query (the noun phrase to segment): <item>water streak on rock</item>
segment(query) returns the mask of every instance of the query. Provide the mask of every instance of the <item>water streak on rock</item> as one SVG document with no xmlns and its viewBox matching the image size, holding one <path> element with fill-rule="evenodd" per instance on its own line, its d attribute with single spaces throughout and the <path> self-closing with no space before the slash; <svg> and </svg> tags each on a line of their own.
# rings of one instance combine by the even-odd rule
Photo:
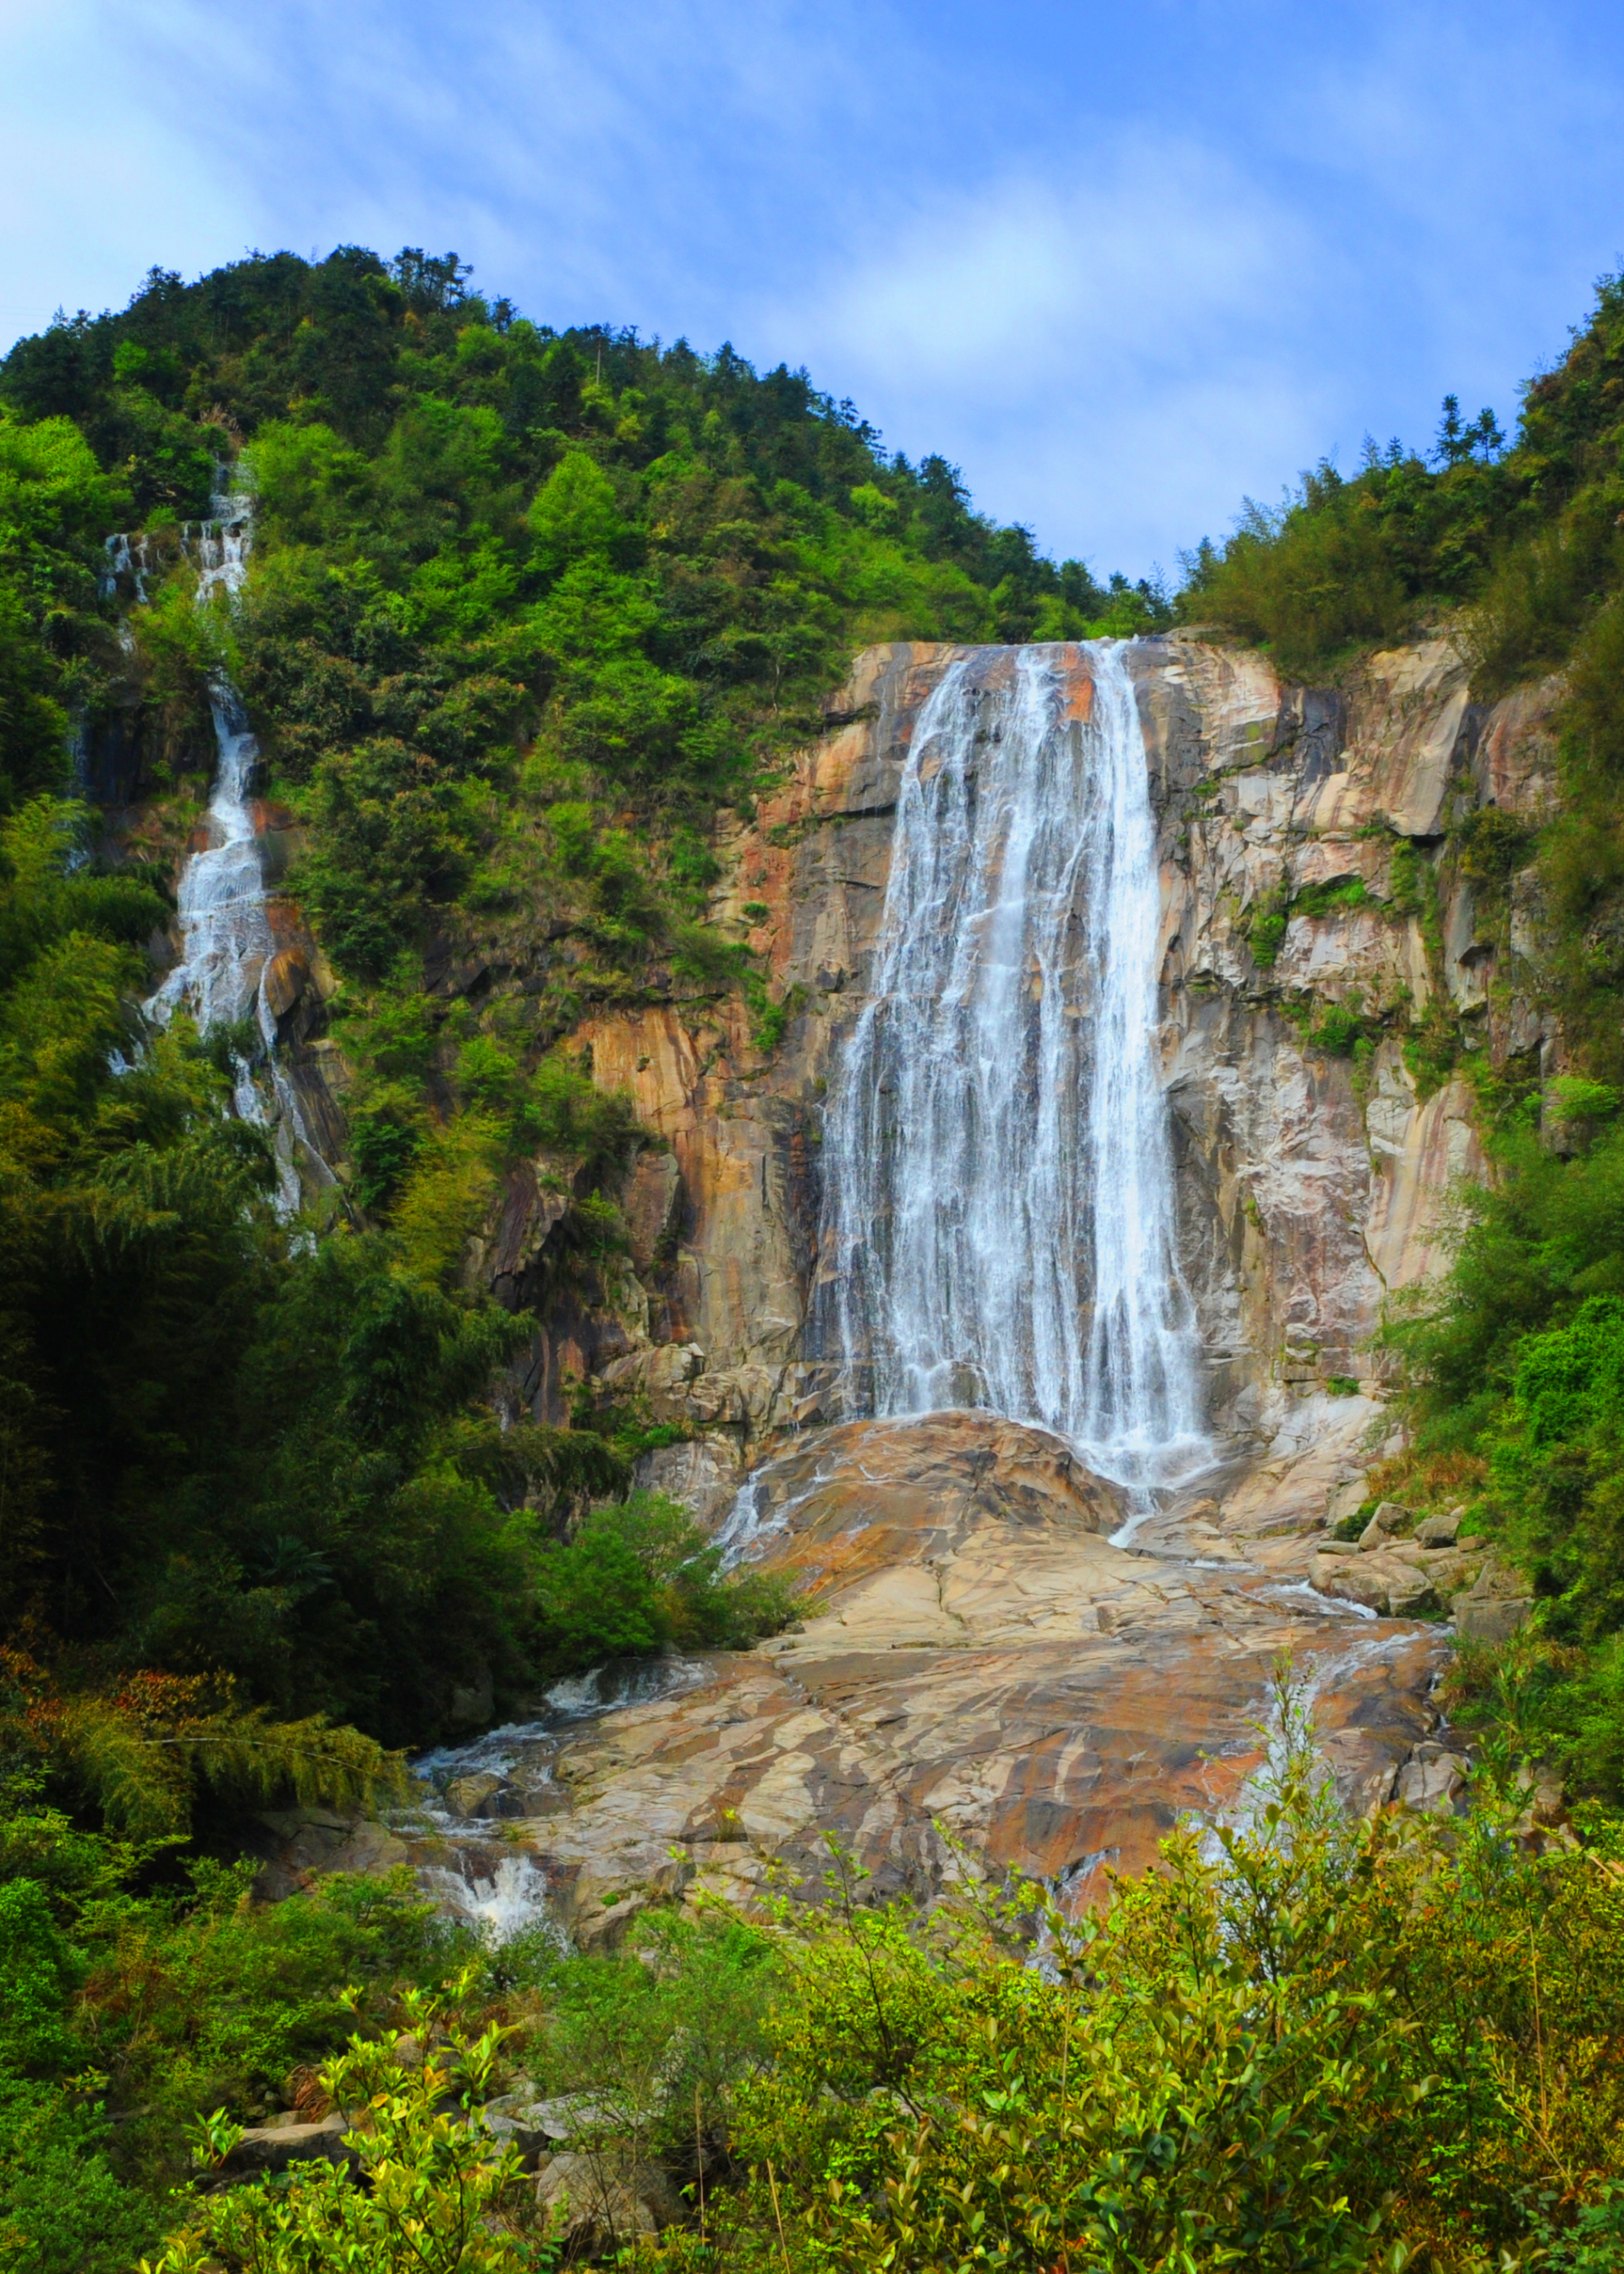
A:
<svg viewBox="0 0 1624 2274">
<path fill-rule="evenodd" d="M 209 694 L 218 758 L 207 812 L 207 844 L 186 859 L 177 892 L 183 953 L 146 1007 L 154 1020 L 163 1025 L 185 1004 L 200 1030 L 252 1019 L 264 1049 L 259 1072 L 238 1056 L 233 1100 L 242 1119 L 272 1129 L 277 1160 L 280 1213 L 297 1214 L 302 1198 L 301 1164 L 318 1185 L 333 1185 L 334 1174 L 312 1139 L 297 1093 L 278 1059 L 276 1020 L 265 993 L 265 977 L 275 953 L 263 864 L 251 798 L 260 756 L 239 694 L 222 672 L 210 681 Z M 234 597 L 242 588 L 252 541 L 252 494 L 234 485 L 230 470 L 222 467 L 209 520 L 182 526 L 182 546 L 197 568 L 196 601 L 205 607 L 218 590 Z M 107 540 L 110 589 L 122 575 L 133 575 L 138 604 L 147 600 L 147 539 L 118 536 Z"/>
</svg>

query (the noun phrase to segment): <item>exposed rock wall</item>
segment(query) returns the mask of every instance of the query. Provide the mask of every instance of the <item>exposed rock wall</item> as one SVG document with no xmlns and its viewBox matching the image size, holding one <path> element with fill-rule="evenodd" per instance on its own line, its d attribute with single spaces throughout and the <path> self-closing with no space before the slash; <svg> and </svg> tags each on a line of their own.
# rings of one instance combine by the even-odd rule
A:
<svg viewBox="0 0 1624 2274">
<path fill-rule="evenodd" d="M 808 1344 L 818 1267 L 819 1141 L 826 1088 L 870 985 L 899 779 L 914 720 L 956 650 L 897 645 L 861 657 L 825 739 L 802 753 L 752 821 L 724 833 L 715 918 L 765 954 L 792 1010 L 778 1049 L 758 1050 L 741 1007 L 665 1004 L 597 1016 L 578 1030 L 601 1085 L 628 1090 L 668 1149 L 643 1156 L 624 1199 L 632 1254 L 618 1284 L 568 1284 L 549 1245 L 568 1203 L 528 1166 L 514 1171 L 482 1267 L 511 1301 L 548 1297 L 525 1394 L 553 1412 L 572 1374 L 692 1434 L 644 1460 L 644 1476 L 718 1525 L 754 1466 L 730 1539 L 809 1593 L 806 1622 L 754 1652 L 663 1663 L 635 1701 L 585 1721 L 557 1711 L 474 1748 L 417 1859 L 479 1886 L 523 1865 L 583 1943 L 612 1940 L 643 1905 L 688 1893 L 749 1902 L 786 1863 L 815 1884 L 831 1829 L 889 1886 L 930 1891 L 958 1868 L 951 1840 L 1047 1880 L 1075 1908 L 1102 1900 L 1109 1869 L 1140 1870 L 1182 1813 L 1232 1810 L 1259 1760 L 1271 1669 L 1284 1651 L 1312 1690 L 1324 1750 L 1350 1805 L 1460 1806 L 1461 1773 L 1432 1693 L 1448 1638 L 1431 1619 L 1471 1584 L 1484 1633 L 1513 1623 L 1482 1555 L 1408 1540 L 1384 1552 L 1325 1553 L 1327 1526 L 1357 1505 L 1388 1426 L 1369 1344 L 1385 1297 L 1436 1267 L 1452 1183 L 1483 1168 L 1470 1081 L 1450 1066 L 1433 1012 L 1495 1064 L 1549 1049 L 1522 961 L 1538 917 L 1528 878 L 1501 877 L 1475 906 L 1455 824 L 1481 805 L 1526 817 L 1550 794 L 1549 689 L 1475 710 L 1459 662 L 1441 643 L 1374 659 L 1342 690 L 1282 688 L 1259 658 L 1184 636 L 1141 644 L 1132 655 L 1162 829 L 1162 1044 L 1177 1132 L 1182 1240 L 1212 1370 L 1214 1422 L 1233 1438 L 1215 1467 L 1168 1509 L 1135 1514 L 1046 1433 L 979 1413 L 853 1422 L 834 1411 L 834 1367 Z M 1056 656 L 1086 701 L 1085 650 Z"/>
<path fill-rule="evenodd" d="M 1524 690 L 1491 710 L 1470 703 L 1463 664 L 1442 640 L 1372 658 L 1338 690 L 1284 686 L 1261 657 L 1183 635 L 1138 643 L 1132 654 L 1162 823 L 1163 1044 L 1178 1141 L 1181 1235 L 1212 1368 L 1214 1418 L 1246 1436 L 1277 1429 L 1291 1400 L 1335 1377 L 1370 1380 L 1378 1365 L 1368 1346 L 1386 1296 L 1433 1268 L 1453 1182 L 1483 1170 L 1468 1081 L 1417 1081 L 1402 1045 L 1440 1005 L 1492 1061 L 1550 1049 L 1523 963 L 1538 915 L 1526 877 L 1483 907 L 1451 847 L 1450 827 L 1477 805 L 1531 816 L 1552 793 L 1551 688 Z M 827 737 L 801 753 L 748 825 L 728 820 L 714 919 L 765 955 L 793 1013 L 773 1052 L 756 1050 L 742 1008 L 658 1006 L 592 1018 L 578 1030 L 601 1085 L 625 1088 L 671 1150 L 643 1157 L 628 1195 L 636 1287 L 614 1327 L 562 1322 L 531 1386 L 545 1408 L 564 1374 L 612 1367 L 618 1383 L 646 1386 L 654 1411 L 707 1428 L 711 1449 L 660 1457 L 659 1480 L 711 1510 L 763 1433 L 832 1418 L 829 1367 L 810 1344 L 823 1098 L 840 1050 L 864 1002 L 884 897 L 892 818 L 911 732 L 927 695 L 961 649 L 898 644 L 864 652 L 831 710 Z M 1086 650 L 1056 651 L 1063 670 L 1086 678 Z M 673 1374 L 665 1344 L 690 1352 Z"/>
</svg>

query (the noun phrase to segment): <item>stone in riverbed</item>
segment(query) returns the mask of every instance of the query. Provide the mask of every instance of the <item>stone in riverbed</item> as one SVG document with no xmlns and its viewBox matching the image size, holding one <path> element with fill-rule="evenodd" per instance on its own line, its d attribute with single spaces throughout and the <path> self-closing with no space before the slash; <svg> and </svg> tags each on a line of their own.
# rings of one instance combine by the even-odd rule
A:
<svg viewBox="0 0 1624 2274">
<path fill-rule="evenodd" d="M 928 1892 L 958 1870 L 943 1830 L 1004 1866 L 1062 1881 L 1077 1909 L 1104 1894 L 1106 1867 L 1144 1870 L 1183 1811 L 1221 1811 L 1257 1762 L 1256 1718 L 1276 1653 L 1289 1647 L 1304 1667 L 1330 1650 L 1345 1666 L 1322 1702 L 1327 1755 L 1351 1806 L 1375 1804 L 1434 1718 L 1425 1698 L 1442 1643 L 1425 1629 L 1405 1637 L 1294 1608 L 1277 1583 L 1302 1570 L 1306 1542 L 1271 1542 L 1272 1563 L 1207 1570 L 1202 1557 L 1126 1552 L 1104 1537 L 1121 1518 L 1115 1495 L 1049 1433 L 971 1412 L 846 1425 L 803 1437 L 756 1474 L 760 1519 L 752 1559 L 814 1594 L 803 1630 L 717 1661 L 708 1682 L 566 1736 L 557 1773 L 568 1807 L 534 1827 L 534 1850 L 580 1934 L 598 1932 L 607 1892 L 714 1893 L 748 1904 L 775 1857 L 815 1890 L 828 1863 L 821 1835 L 831 1831 L 874 1872 L 877 1892 Z M 1254 1521 L 1297 1489 L 1283 1472 Z M 1414 1570 L 1402 1562 L 1387 1586 L 1414 1587 Z M 1361 1575 L 1388 1559 L 1357 1557 Z"/>
<path fill-rule="evenodd" d="M 1383 1615 L 1413 1617 L 1435 1608 L 1436 1596 L 1431 1577 L 1409 1557 L 1394 1552 L 1389 1540 L 1385 1554 L 1343 1555 L 1318 1552 L 1309 1570 L 1310 1585 L 1327 1597 L 1353 1602 Z"/>
<path fill-rule="evenodd" d="M 1417 1749 L 1416 1758 L 1399 1771 L 1395 1798 L 1403 1806 L 1419 1813 L 1449 1814 L 1467 1784 L 1467 1764 L 1462 1757 L 1447 1752 L 1437 1743 L 1425 1743 Z"/>
</svg>

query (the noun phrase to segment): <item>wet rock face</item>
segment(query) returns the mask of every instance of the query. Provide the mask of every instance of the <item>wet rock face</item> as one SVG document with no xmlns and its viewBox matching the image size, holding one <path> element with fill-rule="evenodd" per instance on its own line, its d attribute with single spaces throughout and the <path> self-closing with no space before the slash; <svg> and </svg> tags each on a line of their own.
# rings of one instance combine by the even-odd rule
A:
<svg viewBox="0 0 1624 2274">
<path fill-rule="evenodd" d="M 1281 686 L 1262 658 L 1177 636 L 1136 648 L 1142 717 L 1162 813 L 1164 1049 L 1180 1150 L 1180 1214 L 1188 1278 L 1199 1302 L 1219 1415 L 1243 1427 L 1274 1425 L 1284 1390 L 1371 1370 L 1367 1344 L 1386 1294 L 1433 1270 L 1447 1186 L 1485 1168 L 1467 1085 L 1456 1079 L 1423 1097 L 1396 1038 L 1378 1039 L 1380 1016 L 1445 1004 L 1496 1061 L 1546 1045 L 1538 1011 L 1520 987 L 1526 946 L 1503 909 L 1474 907 L 1471 885 L 1441 840 L 1454 818 L 1487 803 L 1524 819 L 1539 812 L 1553 792 L 1552 688 L 1524 691 L 1488 711 L 1469 703 L 1464 665 L 1442 640 L 1370 659 L 1335 697 Z"/>
<path fill-rule="evenodd" d="M 606 1300 L 554 1308 L 523 1388 L 538 1415 L 556 1419 L 572 1372 L 691 1434 L 645 1458 L 640 1476 L 813 1594 L 805 1627 L 762 1650 L 686 1672 L 675 1690 L 545 1738 L 545 1811 L 516 1783 L 482 1797 L 478 1811 L 519 1826 L 536 1871 L 587 1939 L 612 1938 L 643 1902 L 695 1884 L 747 1899 L 777 1858 L 816 1876 L 833 1830 L 888 1884 L 931 1886 L 951 1865 L 944 1832 L 1090 1900 L 1107 1864 L 1140 1869 L 1183 1810 L 1222 1811 L 1260 1758 L 1256 1722 L 1281 1648 L 1314 1681 L 1327 1754 L 1356 1805 L 1387 1801 L 1435 1728 L 1427 1690 L 1447 1644 L 1440 1627 L 1392 1615 L 1455 1607 L 1474 1631 L 1509 1631 L 1526 1607 L 1476 1582 L 1453 1551 L 1401 1540 L 1366 1554 L 1318 1554 L 1328 1527 L 1358 1506 L 1387 1430 L 1369 1343 L 1386 1294 L 1437 1269 L 1447 1186 L 1484 1166 L 1466 1082 L 1420 1090 L 1395 1029 L 1444 1003 L 1497 1063 L 1553 1050 L 1522 982 L 1539 917 L 1530 875 L 1492 894 L 1463 874 L 1446 832 L 1476 805 L 1529 820 L 1553 794 L 1550 688 L 1475 707 L 1455 653 L 1441 641 L 1372 659 L 1339 690 L 1282 687 L 1262 658 L 1182 636 L 1136 644 L 1130 655 L 1154 789 L 1162 871 L 1161 1045 L 1174 1123 L 1182 1264 L 1197 1306 L 1223 1468 L 1121 1546 L 1116 1498 L 1046 1434 L 969 1412 L 858 1423 L 841 1413 L 831 1355 L 813 1346 L 824 1099 L 872 983 L 899 781 L 918 712 L 959 649 L 896 644 L 861 656 L 829 725 L 749 824 L 725 824 L 713 916 L 767 958 L 788 1016 L 772 1052 L 757 1048 L 742 1005 L 658 1004 L 594 1017 L 578 1031 L 600 1085 L 626 1091 L 668 1149 L 643 1157 L 624 1199 L 631 1256 Z M 489 1247 L 487 1275 L 524 1301 L 549 1231 L 544 1186 L 520 1170 Z M 1079 712 L 1093 699 L 1087 651 L 1055 651 Z"/>
<path fill-rule="evenodd" d="M 762 1471 L 752 1561 L 794 1578 L 813 1597 L 804 1624 L 756 1651 L 674 1668 L 671 1692 L 510 1745 L 516 1765 L 495 1782 L 466 1773 L 443 1788 L 478 1805 L 464 1833 L 476 1844 L 500 1814 L 508 1858 L 522 1858 L 581 1942 L 613 1941 L 648 1901 L 704 1891 L 748 1903 L 778 1868 L 819 1887 L 832 1832 L 887 1888 L 929 1894 L 953 1870 L 952 1841 L 1056 1884 L 1074 1906 L 1099 1899 L 1108 1869 L 1142 1870 L 1183 1812 L 1221 1816 L 1262 1759 L 1272 1667 L 1282 1649 L 1315 1688 L 1327 1754 L 1348 1801 L 1362 1809 L 1390 1797 L 1399 1770 L 1435 1729 L 1427 1690 L 1445 1647 L 1436 1628 L 1370 1617 L 1304 1585 L 1325 1511 L 1327 1467 L 1372 1417 L 1332 1423 L 1281 1465 L 1265 1490 L 1167 1512 L 1116 1546 L 1107 1532 L 1123 1516 L 1115 1495 L 1045 1432 L 964 1412 L 814 1431 Z"/>
<path fill-rule="evenodd" d="M 1198 1307 L 1219 1427 L 1267 1438 L 1292 1399 L 1334 1378 L 1365 1379 L 1375 1363 L 1366 1347 L 1385 1294 L 1434 1269 L 1447 1186 L 1484 1166 L 1467 1084 L 1456 1079 L 1422 1096 L 1396 1038 L 1353 1052 L 1361 1019 L 1374 1039 L 1380 1013 L 1447 1001 L 1495 1058 L 1550 1051 L 1537 1008 L 1518 988 L 1538 917 L 1530 878 L 1515 878 L 1492 906 L 1445 847 L 1443 832 L 1474 804 L 1530 818 L 1553 794 L 1552 688 L 1522 690 L 1490 710 L 1470 704 L 1460 658 L 1441 640 L 1369 659 L 1340 690 L 1284 687 L 1259 656 L 1177 635 L 1130 650 L 1157 805 L 1162 870 L 1162 1046 L 1175 1124 L 1183 1265 Z M 606 1312 L 556 1317 L 525 1387 L 537 1412 L 559 1418 L 562 1380 L 666 1343 L 695 1346 L 710 1378 L 756 1370 L 711 1412 L 676 1412 L 712 1442 L 711 1475 L 696 1487 L 709 1512 L 776 1431 L 838 1419 L 827 1352 L 813 1347 L 824 1100 L 872 980 L 899 781 L 919 710 L 961 649 L 900 644 L 866 651 L 831 707 L 830 726 L 747 825 L 729 817 L 719 832 L 715 920 L 763 953 L 792 1013 L 771 1056 L 755 1048 L 741 1005 L 650 1005 L 588 1020 L 578 1032 L 602 1086 L 626 1090 L 670 1150 L 643 1157 L 625 1198 L 633 1252 L 627 1285 Z M 504 1216 L 504 1254 L 545 1239 L 534 1201 L 521 1193 Z M 1086 650 L 1053 651 L 1083 710 L 1092 697 Z M 974 651 L 978 669 L 1002 669 L 1008 651 Z"/>
</svg>

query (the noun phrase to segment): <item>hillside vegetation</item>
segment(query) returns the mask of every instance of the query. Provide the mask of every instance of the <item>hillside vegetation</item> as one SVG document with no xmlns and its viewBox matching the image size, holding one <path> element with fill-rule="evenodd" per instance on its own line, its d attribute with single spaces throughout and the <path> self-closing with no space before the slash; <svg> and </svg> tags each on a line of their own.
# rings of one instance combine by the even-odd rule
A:
<svg viewBox="0 0 1624 2274">
<path fill-rule="evenodd" d="M 14 348 L 0 376 L 0 808 L 7 834 L 3 987 L 7 1312 L 1 1559 L 35 1659 L 222 1679 L 254 1702 L 352 1719 L 391 1743 L 434 1735 L 457 1683 L 514 1689 L 558 1660 L 555 1623 L 541 1605 L 549 1508 L 623 1479 L 616 1450 L 583 1432 L 497 1431 L 479 1401 L 525 1329 L 456 1284 L 464 1241 L 509 1159 L 544 1152 L 572 1200 L 575 1244 L 589 1255 L 614 1242 L 614 1182 L 642 1140 L 625 1109 L 553 1046 L 590 1001 L 745 989 L 767 1022 L 775 1007 L 745 948 L 705 922 L 709 825 L 719 802 L 747 804 L 869 638 L 1015 637 L 1148 621 L 1155 598 L 1040 558 L 1027 533 L 981 520 L 941 459 L 914 469 L 800 375 L 602 331 L 556 335 L 473 294 L 456 260 L 342 251 L 315 267 L 285 255 L 244 261 L 191 285 L 155 274 L 122 314 L 66 322 Z M 335 1008 L 357 1083 L 348 1100 L 353 1206 L 312 1252 L 274 1226 L 261 1143 L 228 1112 L 231 1052 L 261 1048 L 252 1033 L 139 1040 L 145 941 L 166 922 L 178 851 L 214 764 L 207 682 L 223 667 L 242 689 L 270 763 L 267 786 L 305 825 L 296 890 L 342 987 Z M 199 610 L 183 525 L 206 516 L 228 461 L 257 494 L 253 572 L 241 607 Z M 487 957 L 503 977 L 477 1011 L 425 991 L 425 956 L 447 944 Z M 70 790 L 69 735 L 125 818 L 123 842 L 106 846 Z M 105 576 L 109 530 L 141 530 L 142 595 Z"/>
</svg>

